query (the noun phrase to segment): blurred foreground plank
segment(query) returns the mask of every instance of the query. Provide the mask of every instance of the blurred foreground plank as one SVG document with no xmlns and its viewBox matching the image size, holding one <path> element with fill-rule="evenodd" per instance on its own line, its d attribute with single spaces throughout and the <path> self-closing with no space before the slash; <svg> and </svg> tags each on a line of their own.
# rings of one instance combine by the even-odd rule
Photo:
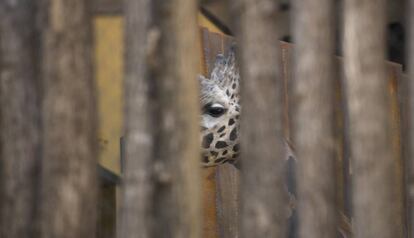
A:
<svg viewBox="0 0 414 238">
<path fill-rule="evenodd" d="M 37 7 L 39 14 L 37 23 L 39 27 L 40 50 L 38 60 L 41 60 L 39 73 L 42 85 L 42 150 L 41 199 L 40 237 L 57 237 L 64 238 L 95 237 L 96 217 L 97 182 L 96 168 L 97 160 L 97 138 L 96 134 L 97 120 L 95 109 L 95 89 L 92 74 L 92 45 L 90 12 L 88 2 L 83 0 L 59 1 L 41 0 Z"/>
<path fill-rule="evenodd" d="M 26 238 L 31 237 L 34 232 L 36 200 L 40 155 L 40 134 L 39 107 L 40 86 L 36 72 L 38 64 L 35 57 L 37 46 L 35 39 L 35 1 L 28 0 L 8 1 L 0 1 L 0 33 L 1 37 L 0 52 L 0 130 L 1 134 L 0 147 L 0 237 L 17 237 Z"/>
<path fill-rule="evenodd" d="M 293 142 L 298 160 L 298 189 L 299 231 L 301 237 L 318 238 L 330 238 L 336 236 L 337 216 L 336 200 L 335 139 L 334 131 L 335 127 L 334 99 L 335 91 L 334 68 L 335 64 L 334 57 L 333 1 L 327 0 L 308 1 L 296 0 L 293 5 L 296 14 L 294 24 L 295 53 L 294 76 L 291 99 L 292 104 L 293 136 Z"/>
<path fill-rule="evenodd" d="M 356 238 L 385 238 L 402 237 L 401 220 L 399 213 L 399 194 L 398 187 L 397 169 L 395 161 L 396 155 L 393 150 L 391 111 L 391 100 L 386 76 L 385 53 L 385 0 L 372 0 L 366 1 L 350 0 L 345 2 L 345 36 L 344 40 L 346 88 L 349 113 L 352 168 L 354 233 Z"/>
<path fill-rule="evenodd" d="M 199 108 L 197 82 L 196 78 L 199 67 L 199 44 L 197 22 L 197 5 L 195 0 L 153 1 L 131 1 L 126 1 L 126 71 L 125 92 L 126 131 L 125 178 L 123 188 L 121 222 L 119 228 L 120 237 L 192 237 L 196 238 L 201 236 L 201 186 L 200 169 Z"/>
<path fill-rule="evenodd" d="M 285 237 L 286 233 L 287 213 L 287 194 L 284 181 L 283 114 L 283 84 L 278 67 L 279 63 L 278 27 L 279 1 L 259 0 L 239 0 L 234 2 L 231 7 L 232 13 L 238 21 L 236 36 L 239 44 L 241 69 L 241 97 L 243 108 L 241 120 L 241 160 L 242 164 L 241 181 L 241 216 L 240 233 L 241 237 Z"/>
</svg>

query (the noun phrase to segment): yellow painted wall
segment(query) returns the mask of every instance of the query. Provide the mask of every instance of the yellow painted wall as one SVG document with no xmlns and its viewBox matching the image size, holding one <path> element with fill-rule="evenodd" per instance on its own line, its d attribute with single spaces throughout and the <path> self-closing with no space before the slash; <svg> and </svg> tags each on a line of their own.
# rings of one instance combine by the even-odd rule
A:
<svg viewBox="0 0 414 238">
<path fill-rule="evenodd" d="M 94 30 L 95 50 L 94 54 L 95 66 L 95 75 L 98 93 L 99 132 L 100 151 L 99 160 L 102 166 L 117 174 L 120 172 L 120 138 L 122 135 L 123 113 L 123 45 L 123 20 L 121 16 L 103 16 L 101 15 L 94 18 Z"/>
<path fill-rule="evenodd" d="M 210 21 L 203 15 L 202 14 L 198 14 L 198 20 L 199 26 L 208 28 L 209 30 L 209 31 L 213 32 L 222 33 L 220 29 Z"/>
</svg>

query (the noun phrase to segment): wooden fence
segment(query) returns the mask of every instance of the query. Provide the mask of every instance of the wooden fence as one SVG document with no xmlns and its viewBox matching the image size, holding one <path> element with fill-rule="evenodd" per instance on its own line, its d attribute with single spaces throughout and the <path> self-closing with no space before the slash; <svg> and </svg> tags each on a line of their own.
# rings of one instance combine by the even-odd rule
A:
<svg viewBox="0 0 414 238">
<path fill-rule="evenodd" d="M 279 43 L 278 20 L 280 9 L 277 1 L 259 0 L 232 0 L 229 6 L 236 27 L 235 38 L 197 28 L 197 3 L 189 0 L 158 1 L 144 0 L 126 0 L 122 9 L 125 18 L 124 139 L 124 160 L 119 197 L 115 203 L 115 187 L 98 183 L 97 159 L 98 155 L 96 89 L 93 79 L 92 51 L 93 47 L 90 4 L 83 0 L 59 1 L 5 0 L 0 3 L 0 237 L 169 237 L 302 237 L 319 238 L 345 237 L 378 238 L 413 237 L 413 172 L 414 84 L 403 74 L 401 65 L 385 62 L 385 0 L 347 0 L 344 6 L 343 58 L 335 58 L 335 31 L 333 23 L 333 0 L 294 1 L 293 36 L 295 44 Z M 242 118 L 241 158 L 243 165 L 240 171 L 231 165 L 218 166 L 213 172 L 210 184 L 203 184 L 201 179 L 205 169 L 199 167 L 199 109 L 196 77 L 199 70 L 208 75 L 217 54 L 225 52 L 233 41 L 237 42 L 241 76 Z M 285 189 L 285 159 L 282 137 L 292 145 L 297 159 L 297 191 L 297 220 L 287 221 L 285 213 L 288 202 Z M 102 219 L 107 211 L 105 203 L 118 207 L 117 219 Z M 413 74 L 414 46 L 409 49 L 408 73 Z M 98 204 L 99 195 L 107 192 L 112 194 Z M 410 2 L 410 13 L 414 12 L 414 3 Z M 206 186 L 216 187 L 210 191 Z"/>
</svg>

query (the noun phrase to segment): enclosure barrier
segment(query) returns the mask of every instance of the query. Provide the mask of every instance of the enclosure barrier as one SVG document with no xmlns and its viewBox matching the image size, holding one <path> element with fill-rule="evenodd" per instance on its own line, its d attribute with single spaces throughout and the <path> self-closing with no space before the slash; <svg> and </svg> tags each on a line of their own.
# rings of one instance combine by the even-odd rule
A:
<svg viewBox="0 0 414 238">
<path fill-rule="evenodd" d="M 242 167 L 240 172 L 229 165 L 219 166 L 216 173 L 217 237 L 288 237 L 336 237 L 339 232 L 342 237 L 378 238 L 413 237 L 413 153 L 414 83 L 402 76 L 401 66 L 385 62 L 385 0 L 344 0 L 344 59 L 334 58 L 335 44 L 333 2 L 327 0 L 293 1 L 293 29 L 295 44 L 279 43 L 279 1 L 232 0 L 229 5 L 235 24 L 235 39 L 196 27 L 197 5 L 195 1 L 177 0 L 172 1 L 126 0 L 122 9 L 125 19 L 125 165 L 122 177 L 116 237 L 208 237 L 202 228 L 207 221 L 202 221 L 202 186 L 199 162 L 199 110 L 196 75 L 200 71 L 210 74 L 217 53 L 225 53 L 232 42 L 236 40 L 242 80 L 241 89 L 243 111 L 241 125 Z M 99 123 L 96 111 L 96 92 L 93 80 L 90 4 L 84 0 L 56 1 L 7 0 L 0 3 L 0 237 L 96 237 L 98 187 L 96 130 Z M 286 210 L 289 202 L 285 189 L 285 163 L 284 140 L 294 148 L 298 169 L 296 210 L 299 222 L 288 223 Z M 414 47 L 410 46 L 408 70 L 413 75 Z M 200 51 L 205 62 L 200 70 Z"/>
</svg>

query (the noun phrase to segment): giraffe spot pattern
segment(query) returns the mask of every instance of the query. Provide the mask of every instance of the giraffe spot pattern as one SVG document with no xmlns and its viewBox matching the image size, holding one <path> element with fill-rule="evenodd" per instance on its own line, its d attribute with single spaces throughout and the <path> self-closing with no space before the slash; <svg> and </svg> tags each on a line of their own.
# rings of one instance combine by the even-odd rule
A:
<svg viewBox="0 0 414 238">
<path fill-rule="evenodd" d="M 225 160 L 227 158 L 223 157 L 221 157 L 219 158 L 214 161 L 215 163 L 219 163 Z"/>
<path fill-rule="evenodd" d="M 227 147 L 229 145 L 224 141 L 219 141 L 215 144 L 215 148 L 217 148 L 218 149 Z"/>
<path fill-rule="evenodd" d="M 234 141 L 237 137 L 237 128 L 236 127 L 234 128 L 233 129 L 230 134 L 230 140 Z"/>
<path fill-rule="evenodd" d="M 220 133 L 224 131 L 226 127 L 227 126 L 223 126 L 216 132 Z"/>
<path fill-rule="evenodd" d="M 214 137 L 213 133 L 211 133 L 207 134 L 207 135 L 203 137 L 202 146 L 205 148 L 209 148 L 214 138 Z"/>
<path fill-rule="evenodd" d="M 208 156 L 203 156 L 203 162 L 208 163 L 209 161 Z"/>
</svg>

